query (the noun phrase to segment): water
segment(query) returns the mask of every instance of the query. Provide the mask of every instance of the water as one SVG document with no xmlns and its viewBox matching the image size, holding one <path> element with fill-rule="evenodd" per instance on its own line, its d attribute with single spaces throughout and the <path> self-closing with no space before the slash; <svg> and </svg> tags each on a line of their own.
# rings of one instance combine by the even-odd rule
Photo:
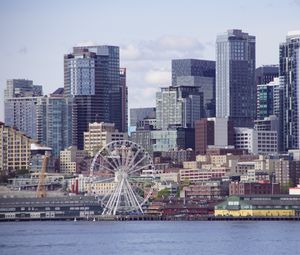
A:
<svg viewBox="0 0 300 255">
<path fill-rule="evenodd" d="M 0 223 L 0 255 L 12 254 L 31 255 L 37 254 L 42 255 L 73 254 L 82 254 L 86 255 L 97 254 L 120 254 L 124 255 L 157 254 L 171 255 L 194 254 L 251 254 L 255 255 L 264 254 L 300 254 L 300 222 L 185 222 L 179 222 L 20 222 Z"/>
</svg>

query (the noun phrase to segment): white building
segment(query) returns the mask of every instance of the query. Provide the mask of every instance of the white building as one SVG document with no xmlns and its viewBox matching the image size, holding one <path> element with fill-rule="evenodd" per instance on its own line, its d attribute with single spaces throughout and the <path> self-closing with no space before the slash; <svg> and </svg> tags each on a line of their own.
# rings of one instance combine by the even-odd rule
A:
<svg viewBox="0 0 300 255">
<path fill-rule="evenodd" d="M 277 131 L 267 131 L 263 130 L 259 131 L 254 129 L 248 128 L 235 128 L 235 136 L 234 134 L 235 147 L 238 149 L 243 149 L 248 151 L 249 153 L 254 154 L 277 154 L 278 152 L 278 136 Z"/>
</svg>

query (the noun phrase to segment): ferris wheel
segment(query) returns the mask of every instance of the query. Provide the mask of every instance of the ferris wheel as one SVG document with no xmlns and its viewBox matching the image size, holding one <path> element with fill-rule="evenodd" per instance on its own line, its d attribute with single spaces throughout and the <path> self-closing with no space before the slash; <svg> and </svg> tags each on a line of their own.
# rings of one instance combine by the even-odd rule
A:
<svg viewBox="0 0 300 255">
<path fill-rule="evenodd" d="M 151 157 L 147 151 L 139 145 L 131 141 L 125 140 L 111 142 L 99 150 L 94 157 L 90 169 L 90 178 L 97 184 L 104 184 L 111 189 L 101 196 L 99 196 L 102 202 L 104 208 L 102 214 L 103 215 L 132 214 L 143 214 L 143 206 L 148 200 L 152 192 L 154 184 L 153 174 L 155 170 Z M 102 176 L 102 178 L 97 180 L 94 176 Z"/>
</svg>

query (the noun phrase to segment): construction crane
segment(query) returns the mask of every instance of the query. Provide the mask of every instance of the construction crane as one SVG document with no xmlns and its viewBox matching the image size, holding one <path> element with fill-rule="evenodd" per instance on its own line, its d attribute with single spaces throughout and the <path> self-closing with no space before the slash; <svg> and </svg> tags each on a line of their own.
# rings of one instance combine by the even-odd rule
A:
<svg viewBox="0 0 300 255">
<path fill-rule="evenodd" d="M 46 188 L 45 186 L 46 172 L 48 157 L 47 152 L 44 156 L 42 164 L 42 168 L 39 176 L 39 180 L 37 190 L 37 194 L 35 195 L 39 198 L 44 197 L 46 197 Z"/>
</svg>

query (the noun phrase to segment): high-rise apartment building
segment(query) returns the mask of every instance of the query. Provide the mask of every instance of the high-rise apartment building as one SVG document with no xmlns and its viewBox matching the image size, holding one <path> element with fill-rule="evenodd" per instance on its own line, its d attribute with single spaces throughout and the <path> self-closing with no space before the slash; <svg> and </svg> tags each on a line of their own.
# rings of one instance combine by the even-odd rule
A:
<svg viewBox="0 0 300 255">
<path fill-rule="evenodd" d="M 36 106 L 38 97 L 17 97 L 15 98 L 11 98 L 5 99 L 5 121 L 6 125 L 12 127 L 16 128 L 30 137 L 37 140 L 36 126 L 36 122 L 37 118 L 36 113 Z"/>
<path fill-rule="evenodd" d="M 64 98 L 64 92 L 63 88 L 59 88 L 53 93 L 48 96 L 37 98 L 36 107 L 36 118 L 37 116 L 36 124 L 37 140 L 42 144 L 52 148 L 52 155 L 56 158 L 58 158 L 60 154 L 60 151 L 70 146 L 72 142 L 72 103 L 68 98 Z"/>
<path fill-rule="evenodd" d="M 193 86 L 197 87 L 198 91 L 203 93 L 203 98 L 204 112 L 203 117 L 215 117 L 215 71 L 215 61 L 194 59 L 176 59 L 172 61 L 172 86 Z"/>
<path fill-rule="evenodd" d="M 292 149 L 298 149 L 300 146 L 300 93 L 299 95 L 300 84 L 300 31 L 292 31 L 294 32 L 289 32 L 286 38 L 286 42 L 280 44 L 279 55 L 280 67 L 279 74 L 282 79 L 283 89 L 284 89 L 283 102 L 283 142 L 285 150 Z"/>
<path fill-rule="evenodd" d="M 4 92 L 5 123 L 7 126 L 14 127 L 32 138 L 37 139 L 36 130 L 36 106 L 37 100 L 42 94 L 42 86 L 38 85 L 33 85 L 33 81 L 29 80 L 19 79 L 15 79 L 11 80 L 7 80 L 6 88 Z"/>
<path fill-rule="evenodd" d="M 235 126 L 245 127 L 249 126 L 253 126 L 253 121 L 255 117 L 256 113 L 255 107 L 256 103 L 255 67 L 255 37 L 236 29 L 229 30 L 224 34 L 217 36 L 216 44 L 216 117 L 229 117 L 233 121 Z"/>
<path fill-rule="evenodd" d="M 117 129 L 122 131 L 122 108 L 121 79 L 124 85 L 124 77 L 120 78 L 119 51 L 119 47 L 113 46 L 79 46 L 73 48 L 73 53 L 65 55 L 64 60 L 64 80 L 65 96 L 73 100 L 72 119 L 72 133 L 73 145 L 77 145 L 79 149 L 83 149 L 83 133 L 88 130 L 89 123 L 98 122 L 102 122 L 115 123 Z"/>
<path fill-rule="evenodd" d="M 193 86 L 185 86 L 173 87 L 169 87 L 161 88 L 161 91 L 156 93 L 156 125 L 157 129 L 165 130 L 171 127 L 194 128 L 194 122 L 202 117 L 203 107 L 203 93 L 199 92 L 197 88 Z"/>
<path fill-rule="evenodd" d="M 6 127 L 4 123 L 0 122 L 0 173 L 6 172 L 6 174 L 10 172 L 16 172 L 14 171 L 29 169 L 30 159 L 31 152 L 30 154 L 31 144 L 35 141 L 30 138 L 21 132 L 13 128 L 7 126 Z"/>
</svg>

